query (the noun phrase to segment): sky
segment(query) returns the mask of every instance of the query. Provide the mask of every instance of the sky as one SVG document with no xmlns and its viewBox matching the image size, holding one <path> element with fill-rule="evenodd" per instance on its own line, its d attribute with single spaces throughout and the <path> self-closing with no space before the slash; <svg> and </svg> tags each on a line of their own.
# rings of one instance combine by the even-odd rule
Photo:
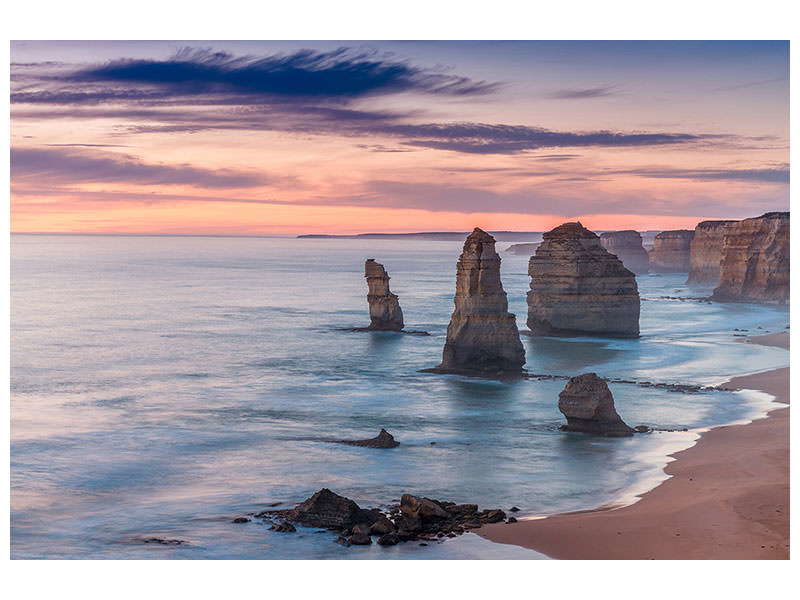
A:
<svg viewBox="0 0 800 600">
<path fill-rule="evenodd" d="M 11 42 L 11 230 L 19 232 L 230 234 L 236 235 L 432 231 L 504 230 L 544 231 L 571 219 L 597 230 L 693 228 L 699 220 L 749 217 L 789 208 L 789 43 L 776 41 L 510 42 L 120 41 L 54 42 Z"/>
</svg>

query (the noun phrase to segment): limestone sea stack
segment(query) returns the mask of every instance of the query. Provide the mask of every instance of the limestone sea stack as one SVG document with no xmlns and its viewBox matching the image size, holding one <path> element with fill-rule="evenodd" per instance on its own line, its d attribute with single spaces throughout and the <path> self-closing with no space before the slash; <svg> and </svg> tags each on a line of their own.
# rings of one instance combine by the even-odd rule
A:
<svg viewBox="0 0 800 600">
<path fill-rule="evenodd" d="M 605 232 L 600 235 L 600 241 L 602 246 L 609 252 L 617 256 L 626 268 L 636 274 L 643 274 L 648 272 L 649 268 L 649 256 L 642 243 L 642 237 L 636 230 L 624 230 L 623 231 Z"/>
<path fill-rule="evenodd" d="M 559 396 L 558 409 L 567 418 L 567 424 L 561 426 L 561 430 L 600 434 L 613 437 L 632 436 L 635 430 L 625 424 L 615 409 L 613 397 L 605 381 L 594 373 L 586 373 L 570 379 Z"/>
<path fill-rule="evenodd" d="M 672 230 L 661 232 L 655 236 L 653 250 L 650 254 L 650 271 L 662 273 L 689 272 L 690 258 L 690 245 L 695 232 L 691 230 Z"/>
<path fill-rule="evenodd" d="M 365 263 L 365 275 L 368 286 L 368 294 L 367 298 L 369 306 L 371 323 L 366 329 L 370 330 L 391 331 L 400 331 L 404 328 L 403 316 L 397 296 L 389 291 L 389 277 L 382 265 L 373 259 L 367 259 Z"/>
<path fill-rule="evenodd" d="M 715 220 L 701 222 L 696 226 L 693 238 L 690 244 L 690 269 L 687 284 L 716 286 L 719 282 L 720 266 L 725 228 L 729 225 L 737 222 L 733 220 Z"/>
<path fill-rule="evenodd" d="M 495 238 L 476 227 L 465 241 L 457 266 L 456 293 L 454 298 L 455 308 L 448 326 L 442 361 L 436 371 L 475 372 L 487 374 L 519 374 L 525 362 L 525 352 L 520 339 L 515 315 L 508 312 L 507 298 L 500 279 L 500 258 L 495 249 Z"/>
<path fill-rule="evenodd" d="M 770 212 L 756 218 L 745 219 L 729 226 L 725 230 L 720 268 L 720 281 L 711 298 L 716 301 L 765 303 L 774 304 L 787 304 L 789 300 L 790 233 L 789 212 Z"/>
<path fill-rule="evenodd" d="M 639 337 L 640 300 L 635 275 L 615 256 L 602 247 L 598 236 L 578 222 L 567 222 L 544 234 L 544 240 L 529 261 L 530 289 L 527 295 L 528 311 L 527 323 L 532 334 L 554 336 L 585 335 L 606 335 L 618 337 Z"/>
</svg>

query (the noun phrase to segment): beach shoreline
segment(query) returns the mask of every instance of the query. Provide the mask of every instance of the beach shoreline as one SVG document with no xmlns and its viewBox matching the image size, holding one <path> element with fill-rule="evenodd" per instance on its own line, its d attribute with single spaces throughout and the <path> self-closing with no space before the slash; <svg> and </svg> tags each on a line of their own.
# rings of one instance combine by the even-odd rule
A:
<svg viewBox="0 0 800 600">
<path fill-rule="evenodd" d="M 702 434 L 696 445 L 671 455 L 676 459 L 663 469 L 670 477 L 643 495 L 637 503 L 614 509 L 598 509 L 553 515 L 546 518 L 488 525 L 474 532 L 493 542 L 518 545 L 535 550 L 555 559 L 789 559 L 789 367 L 733 378 L 721 388 L 762 390 L 788 406 L 771 410 L 766 417 L 746 424 L 716 427 Z M 789 348 L 789 333 L 781 333 L 748 338 L 751 343 Z"/>
</svg>

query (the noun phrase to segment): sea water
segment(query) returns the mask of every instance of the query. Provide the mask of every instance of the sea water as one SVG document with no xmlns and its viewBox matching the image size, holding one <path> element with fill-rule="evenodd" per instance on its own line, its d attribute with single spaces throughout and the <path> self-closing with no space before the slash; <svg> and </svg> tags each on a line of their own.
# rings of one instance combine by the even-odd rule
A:
<svg viewBox="0 0 800 600">
<path fill-rule="evenodd" d="M 611 383 L 617 410 L 628 424 L 675 430 L 617 439 L 561 432 L 557 400 L 564 380 L 497 381 L 419 372 L 439 363 L 453 301 L 460 243 L 440 241 L 206 237 L 13 235 L 11 245 L 11 554 L 13 558 L 538 558 L 535 552 L 487 542 L 472 533 L 423 548 L 414 542 L 391 547 L 339 547 L 331 533 L 301 527 L 296 534 L 271 532 L 261 521 L 233 525 L 232 519 L 278 504 L 289 508 L 325 486 L 368 507 L 387 505 L 405 492 L 492 508 L 520 507 L 522 516 L 585 509 L 633 497 L 661 481 L 668 453 L 690 446 L 702 428 L 756 418 L 771 405 L 768 394 L 749 392 L 676 393 L 657 387 Z M 663 383 L 715 385 L 735 376 L 789 365 L 787 350 L 744 343 L 738 328 L 750 335 L 787 330 L 789 308 L 700 302 L 712 290 L 685 285 L 686 274 L 638 276 L 641 299 L 640 339 L 522 337 L 529 373 L 573 376 L 591 370 L 604 377 Z M 410 330 L 426 330 L 430 336 L 348 331 L 369 324 L 363 262 L 371 257 L 385 265 Z M 521 330 L 526 329 L 527 257 L 502 254 L 502 281 Z M 345 446 L 330 440 L 372 438 L 384 427 L 402 444 L 391 451 Z M 183 541 L 180 545 L 146 543 L 147 538 Z"/>
</svg>

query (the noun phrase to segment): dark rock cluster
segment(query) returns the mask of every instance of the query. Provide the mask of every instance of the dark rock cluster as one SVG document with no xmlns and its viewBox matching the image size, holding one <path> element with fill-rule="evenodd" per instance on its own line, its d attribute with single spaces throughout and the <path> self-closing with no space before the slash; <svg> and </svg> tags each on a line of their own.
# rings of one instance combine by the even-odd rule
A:
<svg viewBox="0 0 800 600">
<path fill-rule="evenodd" d="M 266 510 L 254 516 L 274 522 L 270 530 L 289 532 L 295 530 L 292 523 L 315 527 L 323 527 L 340 533 L 336 541 L 344 546 L 372 544 L 374 536 L 379 545 L 387 546 L 414 540 L 431 541 L 455 537 L 485 524 L 501 522 L 506 519 L 506 513 L 499 509 L 479 510 L 477 504 L 459 504 L 406 494 L 402 495 L 400 503 L 391 505 L 386 510 L 361 508 L 353 501 L 324 488 L 293 509 L 285 510 Z"/>
</svg>

